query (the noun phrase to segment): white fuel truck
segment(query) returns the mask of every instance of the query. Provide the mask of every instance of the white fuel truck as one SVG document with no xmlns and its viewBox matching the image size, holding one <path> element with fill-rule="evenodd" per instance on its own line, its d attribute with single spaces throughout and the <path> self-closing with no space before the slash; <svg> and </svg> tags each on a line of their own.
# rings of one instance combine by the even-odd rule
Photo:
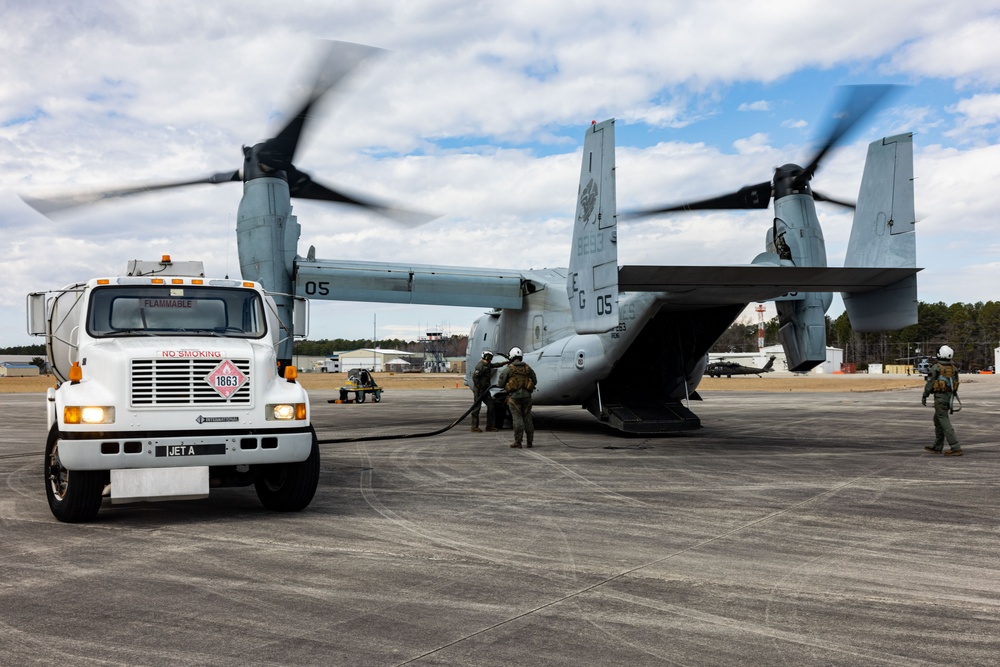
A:
<svg viewBox="0 0 1000 667">
<path fill-rule="evenodd" d="M 45 336 L 48 356 L 59 385 L 46 393 L 48 434 L 45 452 L 46 493 L 53 516 L 64 522 L 92 521 L 107 496 L 112 503 L 207 497 L 210 487 L 254 485 L 262 505 L 277 511 L 300 511 L 310 503 L 317 487 L 320 462 L 307 393 L 296 380 L 296 368 L 288 365 L 280 375 L 275 350 L 278 341 L 303 331 L 305 318 L 296 316 L 296 332 L 282 330 L 274 302 L 257 282 L 205 278 L 202 262 L 174 262 L 166 255 L 159 261 L 131 261 L 122 276 L 95 278 L 51 292 L 28 295 L 28 333 Z"/>
</svg>

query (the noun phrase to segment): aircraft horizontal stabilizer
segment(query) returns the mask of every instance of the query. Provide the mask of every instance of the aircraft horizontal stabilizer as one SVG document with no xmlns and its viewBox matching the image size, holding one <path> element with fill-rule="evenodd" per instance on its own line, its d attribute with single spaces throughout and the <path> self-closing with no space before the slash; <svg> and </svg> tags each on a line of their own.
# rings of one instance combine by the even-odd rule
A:
<svg viewBox="0 0 1000 667">
<path fill-rule="evenodd" d="M 916 263 L 912 139 L 912 134 L 902 134 L 872 142 L 869 147 L 845 263 L 846 267 L 882 267 L 895 270 L 914 267 Z M 915 275 L 908 275 L 893 283 L 874 290 L 840 289 L 853 329 L 857 331 L 878 331 L 902 328 L 917 323 L 917 284 Z"/>
<path fill-rule="evenodd" d="M 618 273 L 618 287 L 622 291 L 662 292 L 664 302 L 688 305 L 719 305 L 771 300 L 792 295 L 797 292 L 822 292 L 839 291 L 859 294 L 911 280 L 919 268 L 868 267 L 842 268 L 744 265 L 740 266 L 629 266 L 621 266 Z"/>
</svg>

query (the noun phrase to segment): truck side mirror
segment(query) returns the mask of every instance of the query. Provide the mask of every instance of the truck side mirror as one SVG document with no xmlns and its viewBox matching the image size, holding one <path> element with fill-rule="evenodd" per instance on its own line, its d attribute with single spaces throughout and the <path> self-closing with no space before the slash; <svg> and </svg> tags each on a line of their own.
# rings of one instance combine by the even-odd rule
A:
<svg viewBox="0 0 1000 667">
<path fill-rule="evenodd" d="M 29 335 L 46 335 L 46 293 L 32 293 L 27 296 L 27 331 Z"/>
<path fill-rule="evenodd" d="M 308 336 L 309 308 L 309 302 L 307 298 L 295 296 L 293 304 L 293 336 L 297 338 L 303 338 Z"/>
</svg>

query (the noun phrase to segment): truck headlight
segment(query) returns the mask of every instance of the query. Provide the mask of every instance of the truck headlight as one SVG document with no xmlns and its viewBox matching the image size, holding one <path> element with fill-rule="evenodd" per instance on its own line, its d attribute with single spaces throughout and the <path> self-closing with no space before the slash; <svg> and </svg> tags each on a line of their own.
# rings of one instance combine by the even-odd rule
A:
<svg viewBox="0 0 1000 667">
<path fill-rule="evenodd" d="M 65 406 L 63 413 L 63 421 L 67 424 L 109 424 L 115 422 L 115 408 L 112 406 Z"/>
<path fill-rule="evenodd" d="M 267 406 L 266 415 L 267 420 L 306 420 L 306 403 L 297 403 L 295 404 L 276 404 Z"/>
</svg>

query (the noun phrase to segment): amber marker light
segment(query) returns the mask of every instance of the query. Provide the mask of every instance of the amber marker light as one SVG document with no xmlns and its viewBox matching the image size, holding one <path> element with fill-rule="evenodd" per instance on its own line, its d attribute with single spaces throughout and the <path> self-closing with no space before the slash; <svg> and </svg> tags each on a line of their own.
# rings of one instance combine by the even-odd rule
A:
<svg viewBox="0 0 1000 667">
<path fill-rule="evenodd" d="M 63 421 L 67 424 L 77 424 L 81 423 L 81 409 L 77 406 L 65 406 L 63 413 Z"/>
<path fill-rule="evenodd" d="M 82 368 L 78 362 L 73 362 L 69 370 L 69 379 L 72 384 L 78 384 L 82 379 Z"/>
<path fill-rule="evenodd" d="M 286 380 L 290 382 L 294 382 L 297 378 L 297 369 L 294 365 L 285 366 L 283 373 Z"/>
</svg>

